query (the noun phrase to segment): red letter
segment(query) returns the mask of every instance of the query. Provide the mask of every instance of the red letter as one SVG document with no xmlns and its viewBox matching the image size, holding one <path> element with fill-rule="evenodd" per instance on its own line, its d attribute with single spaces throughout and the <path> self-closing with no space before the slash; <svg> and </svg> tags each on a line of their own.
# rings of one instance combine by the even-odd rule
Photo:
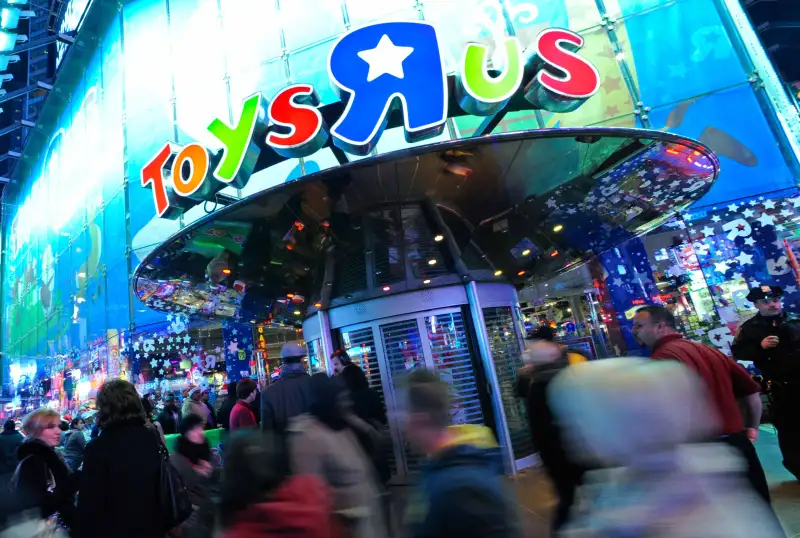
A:
<svg viewBox="0 0 800 538">
<path fill-rule="evenodd" d="M 541 32 L 537 38 L 537 54 L 546 63 L 536 75 L 538 82 L 548 90 L 559 95 L 575 99 L 587 99 L 599 89 L 600 79 L 597 69 L 585 59 L 574 53 L 584 45 L 584 39 L 579 35 L 566 29 L 552 28 Z"/>
<path fill-rule="evenodd" d="M 328 138 L 328 128 L 321 114 L 317 108 L 320 103 L 319 98 L 313 87 L 308 84 L 296 84 L 288 87 L 280 91 L 269 104 L 268 113 L 271 122 L 287 129 L 288 133 L 280 133 L 270 129 L 265 141 L 280 155 L 288 158 L 310 156 L 324 146 Z"/>
<path fill-rule="evenodd" d="M 157 214 L 161 218 L 169 207 L 169 202 L 164 182 L 164 171 L 168 166 L 168 162 L 173 153 L 171 145 L 168 141 L 165 145 L 151 161 L 141 169 L 141 186 L 147 188 L 151 182 Z"/>
</svg>

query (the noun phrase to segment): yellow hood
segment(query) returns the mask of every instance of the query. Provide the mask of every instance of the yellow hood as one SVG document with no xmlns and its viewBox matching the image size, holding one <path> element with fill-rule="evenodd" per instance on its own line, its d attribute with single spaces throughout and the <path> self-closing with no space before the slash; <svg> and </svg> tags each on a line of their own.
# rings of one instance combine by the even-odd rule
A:
<svg viewBox="0 0 800 538">
<path fill-rule="evenodd" d="M 467 425 L 456 425 L 448 427 L 448 436 L 446 441 L 439 448 L 439 450 L 458 445 L 469 445 L 478 448 L 496 448 L 498 445 L 493 432 L 487 426 L 465 424 Z"/>
</svg>

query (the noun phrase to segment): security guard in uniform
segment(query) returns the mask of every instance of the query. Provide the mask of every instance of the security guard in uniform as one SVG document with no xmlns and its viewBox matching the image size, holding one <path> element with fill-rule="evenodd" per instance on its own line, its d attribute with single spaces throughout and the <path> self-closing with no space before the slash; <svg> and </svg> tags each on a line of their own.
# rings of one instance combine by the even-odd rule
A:
<svg viewBox="0 0 800 538">
<path fill-rule="evenodd" d="M 772 402 L 771 411 L 773 423 L 777 430 L 779 443 L 785 468 L 800 480 L 800 319 L 784 311 L 781 302 L 782 288 L 775 286 L 760 286 L 750 290 L 746 298 L 758 309 L 758 314 L 741 325 L 732 348 L 735 359 L 739 361 L 751 361 L 771 383 Z"/>
</svg>

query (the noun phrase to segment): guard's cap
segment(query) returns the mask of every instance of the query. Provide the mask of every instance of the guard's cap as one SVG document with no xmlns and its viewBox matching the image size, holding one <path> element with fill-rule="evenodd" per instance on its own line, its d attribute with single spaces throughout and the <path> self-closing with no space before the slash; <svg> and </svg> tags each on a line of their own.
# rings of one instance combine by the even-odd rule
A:
<svg viewBox="0 0 800 538">
<path fill-rule="evenodd" d="M 303 357 L 307 355 L 306 347 L 296 342 L 290 342 L 283 345 L 281 352 L 281 359 Z"/>
<path fill-rule="evenodd" d="M 783 289 L 778 286 L 774 286 L 762 285 L 764 286 L 755 287 L 750 289 L 746 299 L 751 302 L 755 302 L 757 300 L 761 300 L 771 298 L 781 297 L 783 293 Z"/>
</svg>

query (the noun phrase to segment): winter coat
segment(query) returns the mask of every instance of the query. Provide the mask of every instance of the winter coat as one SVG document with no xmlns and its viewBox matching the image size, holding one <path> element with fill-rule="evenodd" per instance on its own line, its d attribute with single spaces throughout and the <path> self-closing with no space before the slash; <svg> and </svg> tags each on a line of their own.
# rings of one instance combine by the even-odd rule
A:
<svg viewBox="0 0 800 538">
<path fill-rule="evenodd" d="M 13 474 L 19 461 L 17 456 L 18 448 L 25 438 L 17 431 L 3 431 L 0 435 L 0 476 Z"/>
<path fill-rule="evenodd" d="M 111 534 L 116 538 L 163 538 L 166 531 L 159 500 L 160 484 L 161 456 L 159 452 L 160 440 L 154 430 L 147 427 L 142 419 L 133 419 L 107 426 L 99 437 L 89 442 L 86 448 L 78 504 L 78 511 L 80 519 L 80 538 L 105 538 Z"/>
<path fill-rule="evenodd" d="M 288 428 L 288 442 L 292 472 L 296 474 L 307 474 L 314 475 L 324 480 L 332 490 L 333 508 L 336 515 L 350 521 L 354 538 L 370 538 L 387 536 L 387 532 L 385 527 L 375 475 L 371 463 L 361 447 L 355 434 L 348 428 L 336 431 L 330 428 L 311 415 L 301 415 L 291 421 Z"/>
<path fill-rule="evenodd" d="M 374 435 L 368 435 L 362 432 L 356 432 L 363 448 L 372 461 L 379 479 L 381 483 L 387 483 L 391 477 L 391 471 L 388 456 L 390 441 L 388 437 L 386 412 L 380 396 L 376 391 L 370 388 L 354 389 L 350 393 L 353 404 L 353 411 L 356 416 L 375 430 Z"/>
<path fill-rule="evenodd" d="M 177 407 L 173 410 L 166 407 L 159 414 L 157 418 L 158 423 L 160 424 L 165 435 L 177 434 L 179 431 L 181 419 L 181 414 Z"/>
<path fill-rule="evenodd" d="M 800 384 L 800 319 L 791 314 L 786 313 L 772 318 L 762 316 L 758 314 L 741 325 L 732 347 L 733 356 L 739 361 L 751 361 L 761 372 L 767 378 L 782 384 Z M 774 348 L 765 350 L 761 347 L 761 343 L 767 336 L 778 336 L 779 344 Z"/>
<path fill-rule="evenodd" d="M 258 426 L 253 412 L 249 405 L 243 401 L 239 401 L 233 408 L 230 415 L 229 426 L 229 431 L 232 433 L 240 429 L 255 428 Z"/>
<path fill-rule="evenodd" d="M 450 427 L 450 439 L 430 459 L 422 470 L 417 491 L 410 502 L 406 519 L 412 538 L 522 538 L 522 529 L 516 510 L 517 502 L 506 487 L 501 455 L 491 430 L 483 426 L 463 425 Z"/>
<path fill-rule="evenodd" d="M 262 394 L 261 407 L 261 415 L 263 430 L 281 433 L 285 431 L 290 419 L 308 412 L 312 403 L 311 384 L 311 377 L 304 371 L 289 370 L 284 372 L 280 379 L 265 389 Z"/>
<path fill-rule="evenodd" d="M 332 516 L 332 504 L 329 489 L 321 478 L 309 475 L 301 475 L 288 478 L 275 492 L 270 494 L 268 500 L 254 504 L 243 510 L 236 515 L 232 524 L 222 534 L 221 538 L 338 538 L 334 532 L 331 522 Z M 383 534 L 374 538 L 383 538 Z"/>
<path fill-rule="evenodd" d="M 190 398 L 186 398 L 182 406 L 181 414 L 183 419 L 193 414 L 198 416 L 204 419 L 204 423 L 206 426 L 210 424 L 210 417 L 208 407 L 202 402 L 196 402 Z"/>
<path fill-rule="evenodd" d="M 73 501 L 77 486 L 75 479 L 60 455 L 52 448 L 37 439 L 28 439 L 19 446 L 18 451 L 19 464 L 11 485 L 15 495 L 25 499 L 26 508 L 40 507 L 43 519 L 56 514 L 66 528 L 74 529 L 76 522 L 76 513 Z"/>
<path fill-rule="evenodd" d="M 604 538 L 608 537 L 689 538 L 701 537 L 712 538 L 775 538 L 785 536 L 764 502 L 744 483 L 739 471 L 743 470 L 741 459 L 730 447 L 718 443 L 681 446 L 668 452 L 646 454 L 634 464 L 614 473 L 611 481 L 599 487 L 590 506 L 590 513 L 583 518 L 578 518 L 563 531 L 562 538 Z"/>
<path fill-rule="evenodd" d="M 218 416 L 219 425 L 223 427 L 226 431 L 230 431 L 230 418 L 233 408 L 237 402 L 236 394 L 230 394 L 230 387 L 229 389 L 229 394 L 221 405 Z"/>
<path fill-rule="evenodd" d="M 173 453 L 170 457 L 171 462 L 180 474 L 184 484 L 190 496 L 193 507 L 193 514 L 172 533 L 181 538 L 210 538 L 213 534 L 215 518 L 215 508 L 212 498 L 212 478 L 200 475 L 194 468 L 190 460 L 178 453 Z"/>
<path fill-rule="evenodd" d="M 84 433 L 80 430 L 72 430 L 68 435 L 65 443 L 64 456 L 66 462 L 72 472 L 77 471 L 82 463 L 87 442 Z"/>
</svg>

